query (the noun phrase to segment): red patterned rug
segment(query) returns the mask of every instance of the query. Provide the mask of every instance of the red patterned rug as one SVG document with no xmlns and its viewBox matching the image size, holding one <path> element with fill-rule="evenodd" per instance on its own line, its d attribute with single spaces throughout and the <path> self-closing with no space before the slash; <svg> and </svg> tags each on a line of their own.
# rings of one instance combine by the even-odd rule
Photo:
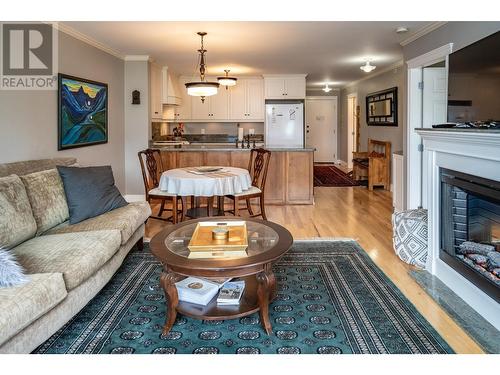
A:
<svg viewBox="0 0 500 375">
<path fill-rule="evenodd" d="M 360 185 L 347 174 L 338 168 L 331 165 L 327 166 L 321 165 L 314 165 L 314 186 L 321 187 L 342 187 L 357 186 Z"/>
</svg>

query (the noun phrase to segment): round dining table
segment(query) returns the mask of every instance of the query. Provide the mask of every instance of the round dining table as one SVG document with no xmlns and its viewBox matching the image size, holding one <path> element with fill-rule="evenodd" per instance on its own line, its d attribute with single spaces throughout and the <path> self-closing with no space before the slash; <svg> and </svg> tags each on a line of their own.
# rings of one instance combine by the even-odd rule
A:
<svg viewBox="0 0 500 375">
<path fill-rule="evenodd" d="M 159 190 L 181 197 L 183 205 L 183 217 L 187 215 L 191 217 L 196 217 L 203 216 L 199 209 L 192 210 L 188 213 L 186 209 L 187 203 L 187 197 L 208 197 L 207 216 L 212 216 L 213 197 L 218 197 L 218 215 L 224 215 L 224 207 L 223 200 L 225 195 L 233 195 L 241 193 L 251 188 L 252 182 L 248 169 L 233 167 L 212 167 L 220 170 L 207 172 L 208 167 L 203 167 L 190 167 L 170 169 L 162 173 L 159 184 Z"/>
</svg>

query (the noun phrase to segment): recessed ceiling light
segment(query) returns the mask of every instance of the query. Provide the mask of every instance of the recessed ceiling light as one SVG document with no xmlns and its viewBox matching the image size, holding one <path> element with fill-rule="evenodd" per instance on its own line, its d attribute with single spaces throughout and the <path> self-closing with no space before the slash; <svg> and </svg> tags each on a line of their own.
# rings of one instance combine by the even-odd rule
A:
<svg viewBox="0 0 500 375">
<path fill-rule="evenodd" d="M 401 34 L 399 33 L 404 33 L 408 32 L 408 28 L 406 27 L 400 26 L 402 27 L 398 27 L 396 30 L 396 33 Z"/>
<path fill-rule="evenodd" d="M 377 67 L 373 65 L 370 65 L 370 63 L 368 60 L 365 65 L 361 66 L 360 69 L 367 73 L 371 72 L 372 71 Z"/>
<path fill-rule="evenodd" d="M 326 83 L 324 88 L 322 90 L 326 93 L 330 92 L 332 89 L 332 88 L 328 86 L 328 83 Z"/>
</svg>

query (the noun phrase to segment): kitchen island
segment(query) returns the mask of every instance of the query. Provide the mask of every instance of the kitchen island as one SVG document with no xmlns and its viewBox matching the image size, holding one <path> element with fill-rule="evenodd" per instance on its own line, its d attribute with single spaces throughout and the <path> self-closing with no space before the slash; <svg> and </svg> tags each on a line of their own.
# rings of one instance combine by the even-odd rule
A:
<svg viewBox="0 0 500 375">
<path fill-rule="evenodd" d="M 265 192 L 265 204 L 313 204 L 313 170 L 314 148 L 265 148 L 272 152 L 267 177 Z M 237 148 L 233 145 L 209 145 L 189 144 L 191 145 L 151 147 L 161 151 L 163 165 L 166 170 L 176 168 L 200 166 L 231 166 L 243 168 L 248 168 L 250 149 L 246 148 Z"/>
</svg>

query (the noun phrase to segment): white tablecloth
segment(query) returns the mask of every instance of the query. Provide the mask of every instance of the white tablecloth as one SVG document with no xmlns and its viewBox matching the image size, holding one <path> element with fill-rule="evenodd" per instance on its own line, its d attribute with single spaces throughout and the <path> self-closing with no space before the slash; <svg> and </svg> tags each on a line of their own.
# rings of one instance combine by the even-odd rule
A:
<svg viewBox="0 0 500 375">
<path fill-rule="evenodd" d="M 243 192 L 251 187 L 251 178 L 247 169 L 232 167 L 224 167 L 221 171 L 213 173 L 197 174 L 191 173 L 195 168 L 179 168 L 166 171 L 162 174 L 159 185 L 159 189 L 166 192 L 180 196 L 202 196 L 206 197 L 217 196 L 231 195 Z"/>
</svg>

